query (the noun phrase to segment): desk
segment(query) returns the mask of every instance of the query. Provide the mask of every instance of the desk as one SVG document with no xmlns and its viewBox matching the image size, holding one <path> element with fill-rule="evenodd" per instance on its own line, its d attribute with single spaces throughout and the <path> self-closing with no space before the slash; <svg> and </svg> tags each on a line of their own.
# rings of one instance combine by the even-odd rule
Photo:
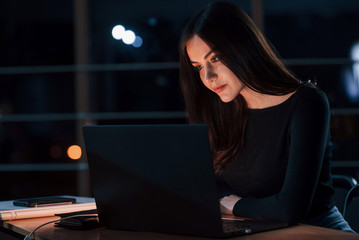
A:
<svg viewBox="0 0 359 240">
<path fill-rule="evenodd" d="M 124 240 L 195 240 L 213 239 L 214 238 L 209 238 L 186 236 L 156 233 L 125 231 L 105 229 L 103 228 L 88 230 L 71 230 L 54 227 L 54 223 L 52 223 L 39 229 L 35 233 L 35 240 L 63 240 L 74 239 L 79 240 L 83 239 L 90 240 L 115 240 L 119 239 Z M 359 235 L 347 232 L 306 225 L 300 225 L 287 228 L 270 231 L 231 238 L 229 239 L 238 240 L 359 240 Z M 38 218 L 18 220 L 6 221 L 0 222 L 0 226 L 3 228 L 24 236 L 30 233 L 34 229 L 40 225 L 53 220 L 59 219 L 59 217 L 48 217 L 44 218 Z M 9 238 L 10 239 L 17 239 L 15 238 Z"/>
</svg>

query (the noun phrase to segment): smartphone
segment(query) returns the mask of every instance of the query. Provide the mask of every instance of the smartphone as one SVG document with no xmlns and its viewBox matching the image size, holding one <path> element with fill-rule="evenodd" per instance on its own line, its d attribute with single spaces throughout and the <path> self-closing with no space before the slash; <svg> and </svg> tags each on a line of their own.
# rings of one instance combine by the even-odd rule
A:
<svg viewBox="0 0 359 240">
<path fill-rule="evenodd" d="M 48 197 L 26 198 L 24 199 L 17 199 L 13 201 L 13 205 L 17 206 L 30 207 L 52 206 L 57 205 L 63 205 L 76 203 L 76 198 L 57 196 L 50 196 Z"/>
</svg>

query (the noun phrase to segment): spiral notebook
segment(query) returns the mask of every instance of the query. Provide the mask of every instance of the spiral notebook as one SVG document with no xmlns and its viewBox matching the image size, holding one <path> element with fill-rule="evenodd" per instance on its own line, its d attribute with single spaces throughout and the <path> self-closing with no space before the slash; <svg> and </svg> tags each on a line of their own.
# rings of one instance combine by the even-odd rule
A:
<svg viewBox="0 0 359 240">
<path fill-rule="evenodd" d="M 76 203 L 72 204 L 64 205 L 49 206 L 35 207 L 29 207 L 13 206 L 13 200 L 5 201 L 0 201 L 0 220 L 10 220 L 30 218 L 43 217 L 55 216 L 55 214 L 59 214 L 75 212 L 79 211 L 92 210 L 96 209 L 96 206 L 94 198 L 88 197 L 80 197 L 64 195 L 64 197 L 71 197 L 76 198 Z"/>
</svg>

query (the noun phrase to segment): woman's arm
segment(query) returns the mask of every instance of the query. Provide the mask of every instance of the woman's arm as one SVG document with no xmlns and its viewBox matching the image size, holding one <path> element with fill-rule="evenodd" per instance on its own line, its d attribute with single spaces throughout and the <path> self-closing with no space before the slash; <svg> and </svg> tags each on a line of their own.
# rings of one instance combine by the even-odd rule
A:
<svg viewBox="0 0 359 240">
<path fill-rule="evenodd" d="M 311 204 L 316 188 L 320 174 L 326 147 L 329 136 L 330 112 L 328 100 L 321 91 L 320 94 L 316 94 L 302 99 L 298 105 L 294 115 L 290 129 L 290 148 L 288 164 L 284 181 L 281 191 L 278 194 L 262 198 L 243 198 L 235 204 L 233 211 L 234 215 L 264 219 L 272 219 L 289 222 L 291 224 L 295 224 L 306 216 Z"/>
</svg>

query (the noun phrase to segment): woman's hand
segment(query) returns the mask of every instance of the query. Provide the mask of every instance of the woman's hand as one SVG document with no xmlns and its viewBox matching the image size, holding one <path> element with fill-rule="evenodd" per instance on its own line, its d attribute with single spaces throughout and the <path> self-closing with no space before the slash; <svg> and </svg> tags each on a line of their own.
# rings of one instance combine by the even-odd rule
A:
<svg viewBox="0 0 359 240">
<path fill-rule="evenodd" d="M 219 200 L 220 202 L 220 206 L 221 212 L 222 214 L 226 214 L 233 215 L 233 211 L 234 205 L 242 198 L 236 195 L 230 195 L 225 197 L 224 197 Z"/>
</svg>

